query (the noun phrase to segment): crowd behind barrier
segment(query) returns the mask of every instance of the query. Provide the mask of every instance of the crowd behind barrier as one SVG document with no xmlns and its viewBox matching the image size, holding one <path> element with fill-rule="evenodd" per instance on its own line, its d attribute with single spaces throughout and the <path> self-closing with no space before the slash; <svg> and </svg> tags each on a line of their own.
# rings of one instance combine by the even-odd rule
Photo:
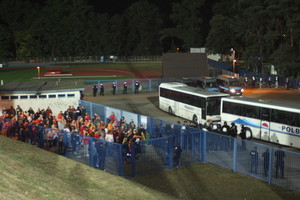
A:
<svg viewBox="0 0 300 200">
<path fill-rule="evenodd" d="M 199 162 L 206 162 L 214 164 L 260 179 L 269 183 L 300 191 L 300 154 L 298 153 L 243 139 L 242 135 L 236 132 L 235 124 L 228 128 L 218 125 L 201 125 L 196 126 L 191 123 L 173 123 L 85 101 L 80 101 L 80 105 L 77 109 L 70 107 L 64 112 L 59 113 L 57 117 L 53 117 L 50 108 L 34 111 L 30 109 L 25 113 L 20 107 L 16 108 L 4 109 L 0 122 L 1 134 L 65 156 L 77 161 L 119 176 L 128 177 L 154 172 Z"/>
</svg>

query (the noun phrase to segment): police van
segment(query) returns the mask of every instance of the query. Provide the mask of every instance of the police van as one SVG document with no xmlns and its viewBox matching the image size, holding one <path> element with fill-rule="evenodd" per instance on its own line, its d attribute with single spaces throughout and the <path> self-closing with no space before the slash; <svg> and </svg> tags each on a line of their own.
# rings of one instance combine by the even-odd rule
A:
<svg viewBox="0 0 300 200">
<path fill-rule="evenodd" d="M 216 81 L 216 78 L 212 77 L 202 76 L 200 77 L 199 77 L 195 80 L 196 84 L 196 88 L 197 87 L 210 91 L 217 92 L 219 91 L 218 85 Z"/>
<path fill-rule="evenodd" d="M 241 86 L 238 79 L 232 76 L 226 75 L 219 75 L 216 80 L 217 83 L 219 87 L 219 91 L 225 93 L 232 95 L 242 96 L 241 95 L 243 94 L 244 90 Z"/>
</svg>

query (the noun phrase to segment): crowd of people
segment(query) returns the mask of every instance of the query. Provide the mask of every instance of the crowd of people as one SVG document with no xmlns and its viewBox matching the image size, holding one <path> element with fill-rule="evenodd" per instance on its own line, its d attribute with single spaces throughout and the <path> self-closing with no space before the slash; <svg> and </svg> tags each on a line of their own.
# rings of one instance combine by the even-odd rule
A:
<svg viewBox="0 0 300 200">
<path fill-rule="evenodd" d="M 133 121 L 128 123 L 126 122 L 124 117 L 117 119 L 113 111 L 107 120 L 103 119 L 96 113 L 91 117 L 84 107 L 79 105 L 76 109 L 74 106 L 69 106 L 65 111 L 61 111 L 55 116 L 49 106 L 47 109 L 39 109 L 35 111 L 30 107 L 27 111 L 18 106 L 15 109 L 12 105 L 9 109 L 3 108 L 1 117 L 3 121 L 2 130 L 2 134 L 12 138 L 15 137 L 19 140 L 35 145 L 49 149 L 54 146 L 58 145 L 60 153 L 64 152 L 63 143 L 64 138 L 62 133 L 76 133 L 71 135 L 71 139 L 72 151 L 75 155 L 78 154 L 78 150 L 72 142 L 78 143 L 78 140 L 84 147 L 84 156 L 89 156 L 89 139 L 90 137 L 102 139 L 102 140 L 124 144 L 124 150 L 126 155 L 130 154 L 134 145 L 136 153 L 141 153 L 139 146 L 140 141 L 146 140 L 146 130 L 142 124 L 139 128 Z M 39 131 L 43 131 L 43 133 L 39 135 Z M 72 137 L 78 135 L 81 137 Z M 38 128 L 43 126 L 43 129 Z"/>
</svg>

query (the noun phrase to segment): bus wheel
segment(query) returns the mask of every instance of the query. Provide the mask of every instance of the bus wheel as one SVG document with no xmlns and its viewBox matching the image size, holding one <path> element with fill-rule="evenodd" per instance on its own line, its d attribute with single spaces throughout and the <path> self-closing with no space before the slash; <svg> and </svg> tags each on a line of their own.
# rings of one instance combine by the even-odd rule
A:
<svg viewBox="0 0 300 200">
<path fill-rule="evenodd" d="M 245 129 L 246 135 L 246 139 L 252 139 L 252 130 L 250 128 L 246 127 Z"/>
<path fill-rule="evenodd" d="M 196 115 L 194 115 L 193 117 L 193 121 L 196 125 L 198 123 L 198 119 Z"/>
<path fill-rule="evenodd" d="M 173 112 L 171 107 L 169 107 L 168 111 L 170 115 L 173 115 Z"/>
</svg>

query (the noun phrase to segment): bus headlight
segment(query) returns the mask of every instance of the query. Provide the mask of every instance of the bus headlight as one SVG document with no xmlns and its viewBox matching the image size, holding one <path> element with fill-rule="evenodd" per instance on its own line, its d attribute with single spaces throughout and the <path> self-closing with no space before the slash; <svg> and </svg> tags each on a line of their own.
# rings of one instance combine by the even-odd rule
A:
<svg viewBox="0 0 300 200">
<path fill-rule="evenodd" d="M 244 91 L 243 87 L 241 90 L 242 94 Z"/>
<path fill-rule="evenodd" d="M 232 93 L 235 93 L 235 89 L 230 89 L 231 94 Z"/>
</svg>

